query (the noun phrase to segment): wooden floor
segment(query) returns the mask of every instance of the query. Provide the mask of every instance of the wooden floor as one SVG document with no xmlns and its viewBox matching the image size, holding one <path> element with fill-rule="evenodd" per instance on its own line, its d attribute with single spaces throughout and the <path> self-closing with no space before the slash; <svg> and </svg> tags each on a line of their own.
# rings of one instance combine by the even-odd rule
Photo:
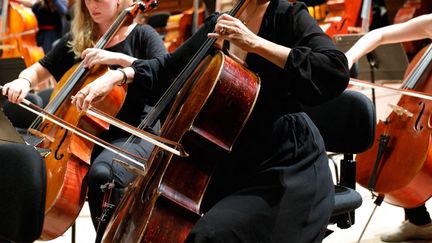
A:
<svg viewBox="0 0 432 243">
<path fill-rule="evenodd" d="M 356 220 L 355 225 L 348 229 L 340 229 L 335 226 L 329 226 L 334 232 L 325 239 L 323 243 L 351 243 L 358 242 L 360 236 L 369 218 L 375 207 L 374 200 L 370 192 L 358 185 L 357 189 L 363 197 L 363 203 L 361 207 L 356 210 Z M 373 216 L 360 242 L 367 243 L 372 243 L 381 242 L 380 237 L 381 234 L 397 227 L 403 220 L 404 214 L 402 209 L 388 204 L 384 202 L 381 206 L 377 207 Z M 91 220 L 87 204 L 86 203 L 76 223 L 76 242 L 81 243 L 89 243 L 94 242 L 95 234 Z M 377 119 L 383 119 L 391 112 L 387 105 L 390 103 L 396 104 L 400 97 L 392 92 L 381 90 L 376 90 Z M 48 242 L 57 243 L 62 243 L 71 242 L 71 230 L 68 230 L 63 236 Z M 368 89 L 363 89 L 352 87 L 351 89 L 357 90 L 365 94 L 370 97 L 371 91 Z M 426 204 L 432 215 L 432 199 Z M 400 84 L 399 83 L 386 84 L 393 87 L 398 87 Z M 432 241 L 412 241 L 410 242 L 423 243 L 428 242 L 432 243 Z"/>
</svg>

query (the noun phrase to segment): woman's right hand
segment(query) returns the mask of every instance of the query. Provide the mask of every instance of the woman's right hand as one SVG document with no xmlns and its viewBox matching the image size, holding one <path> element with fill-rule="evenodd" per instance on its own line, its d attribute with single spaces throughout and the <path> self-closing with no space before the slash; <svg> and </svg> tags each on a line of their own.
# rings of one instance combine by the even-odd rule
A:
<svg viewBox="0 0 432 243">
<path fill-rule="evenodd" d="M 29 92 L 31 88 L 31 86 L 30 81 L 24 78 L 17 78 L 15 80 L 4 85 L 2 89 L 2 95 L 7 96 L 8 100 L 12 103 L 20 103 L 26 96 Z"/>
</svg>

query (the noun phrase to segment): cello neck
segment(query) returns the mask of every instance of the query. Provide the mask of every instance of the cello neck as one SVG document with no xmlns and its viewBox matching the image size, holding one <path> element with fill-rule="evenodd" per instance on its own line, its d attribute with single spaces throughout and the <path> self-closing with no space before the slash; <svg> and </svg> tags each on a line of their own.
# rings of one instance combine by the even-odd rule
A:
<svg viewBox="0 0 432 243">
<path fill-rule="evenodd" d="M 3 0 L 2 10 L 1 15 L 1 21 L 0 34 L 6 33 L 7 29 L 8 11 L 9 0 Z"/>
<path fill-rule="evenodd" d="M 432 45 L 429 45 L 429 46 L 416 65 L 413 69 L 408 76 L 408 77 L 404 82 L 403 86 L 404 88 L 413 89 L 419 83 L 431 64 L 432 64 Z"/>
<path fill-rule="evenodd" d="M 139 126 L 143 127 L 148 127 L 153 126 L 167 106 L 168 106 L 180 90 L 196 68 L 208 53 L 210 49 L 215 45 L 216 39 L 208 38 L 201 46 L 199 49 L 183 69 L 167 90 L 158 101 L 152 109 L 147 115 Z M 237 17 L 244 9 L 247 4 L 246 3 L 250 0 L 240 0 L 232 9 L 229 13 L 229 15 Z"/>
</svg>

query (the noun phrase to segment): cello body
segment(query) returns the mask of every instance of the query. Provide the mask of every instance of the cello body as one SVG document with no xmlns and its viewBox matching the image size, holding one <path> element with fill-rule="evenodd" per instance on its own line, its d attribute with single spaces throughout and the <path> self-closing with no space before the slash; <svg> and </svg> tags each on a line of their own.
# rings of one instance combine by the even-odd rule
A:
<svg viewBox="0 0 432 243">
<path fill-rule="evenodd" d="M 8 2 L 8 8 L 2 19 L 2 30 L 0 34 L 0 40 L 2 43 L 2 51 L 1 58 L 19 57 L 23 57 L 26 65 L 29 66 L 41 59 L 44 55 L 42 48 L 37 46 L 36 41 L 36 33 L 38 29 L 37 20 L 30 8 L 25 7 L 20 4 L 13 2 Z"/>
<path fill-rule="evenodd" d="M 323 28 L 326 34 L 332 37 L 333 36 L 339 34 L 347 34 L 355 32 L 353 27 L 357 27 L 361 26 L 361 22 L 360 15 L 362 7 L 362 0 L 330 0 L 326 3 L 327 5 L 328 13 L 324 21 Z"/>
<path fill-rule="evenodd" d="M 44 225 L 40 239 L 44 240 L 48 240 L 56 238 L 62 234 L 73 224 L 79 213 L 85 201 L 87 190 L 87 185 L 85 179 L 90 163 L 90 158 L 94 144 L 49 121 L 44 121 L 39 125 L 37 134 L 43 135 L 44 139 L 38 147 L 52 151 L 45 157 L 47 181 Z M 70 103 L 71 98 L 71 94 L 74 94 L 83 87 L 97 78 L 107 71 L 107 66 L 100 66 L 93 69 L 91 73 L 85 77 L 84 81 L 74 87 L 72 91 L 64 97 L 64 101 L 52 114 L 63 118 L 63 120 L 96 136 L 109 128 L 109 124 L 81 113 Z M 96 103 L 94 106 L 110 115 L 115 116 L 121 108 L 126 95 L 126 91 L 125 87 L 116 86 L 110 94 L 101 102 Z M 64 92 L 64 86 L 68 84 L 69 79 L 76 69 L 75 65 L 62 78 L 53 91 L 50 101 L 46 109 L 49 110 L 57 101 L 56 97 L 62 96 Z"/>
<path fill-rule="evenodd" d="M 175 15 L 170 17 L 167 24 L 166 31 L 165 44 L 169 52 L 172 52 L 184 42 L 193 34 L 194 16 L 198 14 L 198 26 L 204 22 L 204 16 L 205 12 L 204 9 L 204 5 L 202 5 L 198 10 L 197 9 L 198 13 L 195 12 L 194 8 L 190 8 L 177 16 Z"/>
<path fill-rule="evenodd" d="M 106 229 L 102 242 L 183 242 L 186 238 L 194 224 L 203 215 L 200 207 L 213 171 L 221 157 L 232 149 L 233 145 L 245 124 L 256 101 L 260 85 L 257 76 L 220 52 L 213 56 L 207 55 L 194 71 L 180 91 L 170 110 L 168 117 L 162 128 L 162 135 L 174 141 L 179 141 L 189 155 L 188 157 L 178 157 L 164 152 L 156 147 L 148 160 L 148 171 L 146 176 L 138 178 L 129 188 Z"/>
<path fill-rule="evenodd" d="M 431 126 L 432 102 L 411 96 L 402 96 L 390 115 L 385 120 L 378 123 L 376 129 L 376 140 L 371 148 L 367 151 L 357 155 L 357 183 L 384 196 L 384 200 L 388 203 L 406 208 L 418 207 L 432 196 L 432 173 Z M 429 47 L 424 55 L 425 48 L 413 59 L 407 70 L 408 78 L 403 82 L 402 88 L 429 93 L 432 93 L 432 51 Z"/>
</svg>

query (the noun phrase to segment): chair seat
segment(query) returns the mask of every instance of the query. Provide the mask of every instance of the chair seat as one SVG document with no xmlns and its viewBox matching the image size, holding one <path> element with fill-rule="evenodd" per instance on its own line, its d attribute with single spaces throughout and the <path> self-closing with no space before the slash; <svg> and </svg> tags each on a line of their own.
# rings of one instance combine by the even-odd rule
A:
<svg viewBox="0 0 432 243">
<path fill-rule="evenodd" d="M 360 207 L 362 203 L 362 198 L 360 194 L 355 190 L 350 188 L 338 185 L 335 185 L 335 202 L 333 212 L 333 216 L 336 216 L 342 213 L 345 213 L 350 210 L 356 209 Z"/>
</svg>

